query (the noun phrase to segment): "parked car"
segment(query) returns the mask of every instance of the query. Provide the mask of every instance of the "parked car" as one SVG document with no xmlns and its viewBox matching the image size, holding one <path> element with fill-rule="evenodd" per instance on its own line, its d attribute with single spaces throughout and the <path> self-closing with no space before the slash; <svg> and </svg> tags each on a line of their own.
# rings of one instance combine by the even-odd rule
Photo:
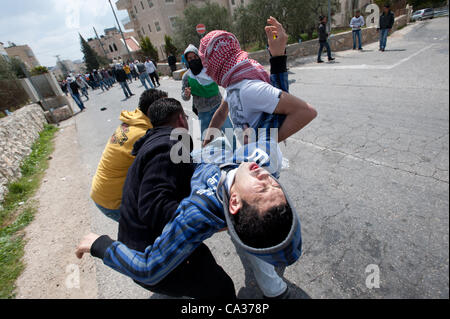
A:
<svg viewBox="0 0 450 319">
<path fill-rule="evenodd" d="M 420 21 L 427 19 L 433 19 L 434 15 L 434 9 L 430 8 L 426 8 L 426 9 L 419 10 L 415 12 L 414 13 L 412 16 L 412 20 L 415 21 L 419 20 Z"/>
</svg>

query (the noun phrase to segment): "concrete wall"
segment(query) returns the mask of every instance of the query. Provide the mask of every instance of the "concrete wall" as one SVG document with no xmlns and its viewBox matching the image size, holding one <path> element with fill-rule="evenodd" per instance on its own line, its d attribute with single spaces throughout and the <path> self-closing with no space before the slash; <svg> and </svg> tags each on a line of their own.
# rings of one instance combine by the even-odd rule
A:
<svg viewBox="0 0 450 319">
<path fill-rule="evenodd" d="M 24 158 L 31 153 L 31 147 L 35 140 L 39 137 L 39 133 L 47 122 L 42 109 L 38 104 L 30 104 L 13 113 L 12 115 L 0 119 L 0 202 L 3 201 L 6 189 L 8 183 L 21 177 L 20 166 Z"/>
<path fill-rule="evenodd" d="M 292 61 L 300 57 L 316 55 L 319 47 L 317 38 L 313 40 L 307 41 L 297 44 L 292 44 L 287 46 L 288 61 Z M 353 46 L 352 31 L 336 34 L 328 40 L 333 52 L 351 49 Z M 370 28 L 366 28 L 362 29 L 362 34 L 363 44 L 373 43 L 379 41 L 379 36 L 374 27 Z M 266 49 L 260 51 L 249 53 L 249 57 L 263 64 L 269 64 L 270 57 Z M 394 31 L 407 25 L 407 15 L 404 15 L 396 18 L 393 30 Z"/>
</svg>

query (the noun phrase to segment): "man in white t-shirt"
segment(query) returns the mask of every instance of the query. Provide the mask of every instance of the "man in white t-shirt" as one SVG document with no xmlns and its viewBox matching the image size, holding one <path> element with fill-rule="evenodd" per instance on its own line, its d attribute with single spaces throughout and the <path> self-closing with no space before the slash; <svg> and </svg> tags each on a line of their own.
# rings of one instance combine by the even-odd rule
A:
<svg viewBox="0 0 450 319">
<path fill-rule="evenodd" d="M 156 83 L 153 80 L 152 75 L 156 72 L 156 68 L 153 62 L 149 59 L 147 59 L 145 63 L 146 70 L 152 81 L 155 88 L 159 87 L 159 83 L 157 87 Z"/>
<path fill-rule="evenodd" d="M 220 62 L 214 55 L 217 50 L 218 42 L 224 52 L 228 53 L 226 45 L 230 46 L 234 51 L 239 51 L 239 45 L 234 35 L 221 31 L 213 31 L 210 39 L 206 36 L 202 41 L 201 49 L 204 59 L 211 65 L 207 66 L 210 71 L 214 69 L 225 74 L 219 74 L 217 82 L 226 88 L 226 93 L 223 101 L 212 120 L 203 145 L 207 145 L 215 136 L 215 128 L 221 127 L 229 112 L 235 129 L 254 129 L 257 135 L 260 128 L 270 129 L 271 128 L 278 129 L 278 142 L 282 142 L 311 122 L 317 115 L 316 110 L 306 102 L 274 86 L 277 77 L 287 77 L 286 60 L 286 54 L 287 35 L 281 24 L 275 19 L 271 17 L 268 21 L 269 25 L 266 29 L 271 57 L 271 73 L 278 75 L 271 78 L 272 84 L 266 80 L 254 79 L 245 79 L 230 84 L 226 83 L 233 71 L 238 76 L 247 70 L 240 71 L 239 67 L 245 63 L 249 69 L 249 64 L 245 59 L 234 66 L 227 65 L 230 71 L 224 72 L 225 66 L 219 67 Z M 268 75 L 260 75 L 265 71 L 257 65 L 253 70 L 253 78 L 257 73 L 262 78 L 268 78 Z M 237 56 L 241 56 L 246 52 L 242 51 Z M 274 72 L 274 66 L 280 70 Z M 230 61 L 230 58 L 222 63 Z M 212 76 L 218 76 L 215 72 Z M 213 62 L 211 57 L 216 58 Z M 213 33 L 220 34 L 217 36 Z"/>
</svg>

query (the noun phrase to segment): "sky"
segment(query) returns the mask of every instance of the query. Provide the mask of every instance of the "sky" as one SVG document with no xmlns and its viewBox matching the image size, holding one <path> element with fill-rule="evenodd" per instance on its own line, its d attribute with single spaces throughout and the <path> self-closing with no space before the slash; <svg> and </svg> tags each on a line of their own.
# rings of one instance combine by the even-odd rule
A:
<svg viewBox="0 0 450 319">
<path fill-rule="evenodd" d="M 108 0 L 0 0 L 0 40 L 7 48 L 9 40 L 17 45 L 29 44 L 41 65 L 49 67 L 56 65 L 56 55 L 60 55 L 61 60 L 81 60 L 83 56 L 81 49 L 78 32 L 86 39 L 95 37 L 93 27 L 95 27 L 99 35 L 105 34 L 103 30 L 117 25 Z M 128 16 L 126 11 L 118 11 L 115 6 L 116 0 L 111 0 L 122 28 L 121 20 Z"/>
</svg>

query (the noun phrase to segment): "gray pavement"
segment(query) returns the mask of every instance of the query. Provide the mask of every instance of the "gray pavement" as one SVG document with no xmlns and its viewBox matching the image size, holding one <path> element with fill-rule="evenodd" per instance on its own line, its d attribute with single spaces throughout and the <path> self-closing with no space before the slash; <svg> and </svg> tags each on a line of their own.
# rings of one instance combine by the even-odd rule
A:
<svg viewBox="0 0 450 319">
<path fill-rule="evenodd" d="M 449 298 L 449 243 L 449 21 L 447 17 L 416 23 L 399 31 L 389 38 L 386 53 L 378 52 L 377 43 L 364 46 L 364 52 L 350 51 L 336 53 L 336 63 L 314 64 L 315 57 L 300 59 L 290 65 L 291 93 L 311 103 L 319 112 L 318 118 L 309 126 L 292 137 L 282 149 L 291 166 L 280 176 L 295 204 L 301 218 L 305 253 L 297 263 L 285 270 L 284 277 L 292 289 L 294 298 Z M 106 142 L 119 123 L 118 116 L 122 109 L 132 110 L 137 106 L 139 94 L 144 91 L 139 82 L 135 82 L 130 86 L 135 96 L 126 102 L 118 84 L 107 93 L 91 92 L 91 100 L 86 103 L 88 110 L 76 116 L 78 138 L 89 175 L 86 182 L 90 183 Z M 227 234 L 221 232 L 206 242 L 219 263 L 232 278 L 239 298 L 260 298 L 261 294 L 250 271 L 240 260 Z M 100 298 L 164 298 L 141 289 L 130 280 L 98 262 L 96 271 Z M 117 238 L 117 226 L 91 205 L 93 231 Z M 367 289 L 367 265 L 379 266 L 380 288 Z M 181 83 L 163 78 L 161 89 L 166 90 L 170 96 L 180 99 Z M 190 103 L 182 102 L 188 114 L 194 119 Z M 190 126 L 199 127 L 195 120 Z M 104 113 L 100 107 L 108 107 Z"/>
</svg>

